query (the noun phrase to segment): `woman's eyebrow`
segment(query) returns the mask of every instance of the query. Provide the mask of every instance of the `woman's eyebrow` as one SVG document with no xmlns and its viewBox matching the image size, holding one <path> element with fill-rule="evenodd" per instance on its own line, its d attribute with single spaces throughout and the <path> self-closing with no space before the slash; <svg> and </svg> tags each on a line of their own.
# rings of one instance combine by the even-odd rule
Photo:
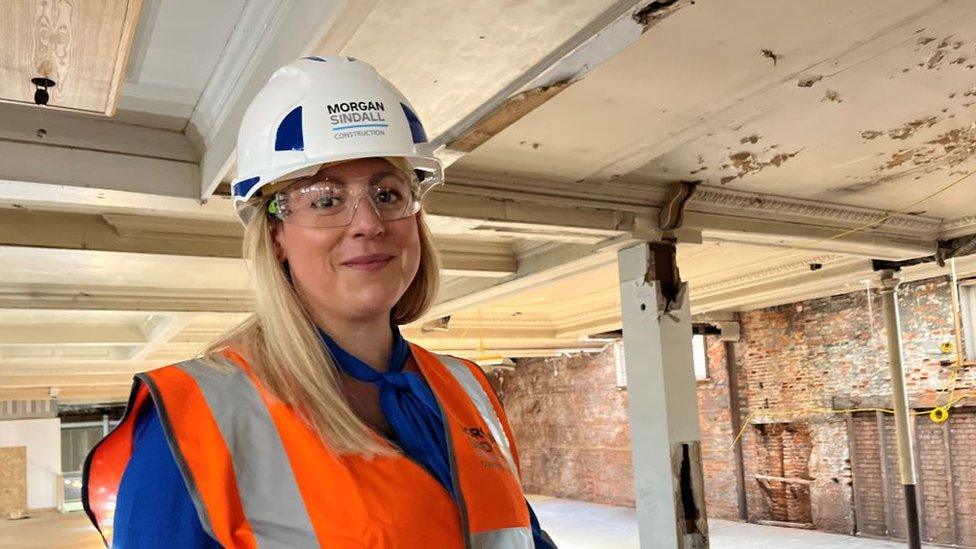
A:
<svg viewBox="0 0 976 549">
<path fill-rule="evenodd" d="M 375 173 L 371 176 L 369 180 L 370 184 L 374 184 L 380 181 L 384 178 L 389 176 L 393 176 L 403 180 L 402 173 L 398 170 L 389 169 L 391 170 L 383 170 Z"/>
</svg>

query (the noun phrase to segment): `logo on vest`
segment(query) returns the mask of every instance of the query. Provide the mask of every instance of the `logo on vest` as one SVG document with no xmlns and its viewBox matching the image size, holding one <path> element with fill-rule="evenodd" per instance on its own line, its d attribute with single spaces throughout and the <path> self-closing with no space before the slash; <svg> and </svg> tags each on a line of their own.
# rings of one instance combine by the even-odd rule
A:
<svg viewBox="0 0 976 549">
<path fill-rule="evenodd" d="M 500 454 L 497 442 L 492 435 L 480 427 L 463 427 L 462 430 L 467 436 L 468 443 L 472 446 L 480 459 L 483 466 L 487 468 L 496 468 L 508 470 L 507 464 Z"/>
</svg>

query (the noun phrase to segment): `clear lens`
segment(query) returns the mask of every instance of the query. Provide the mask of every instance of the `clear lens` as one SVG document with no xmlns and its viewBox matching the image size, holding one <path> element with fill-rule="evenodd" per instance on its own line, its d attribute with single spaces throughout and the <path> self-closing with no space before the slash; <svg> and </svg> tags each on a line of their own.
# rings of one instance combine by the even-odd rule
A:
<svg viewBox="0 0 976 549">
<path fill-rule="evenodd" d="M 420 188 L 416 181 L 399 172 L 390 171 L 376 174 L 367 185 L 349 185 L 341 181 L 316 177 L 298 181 L 276 195 L 278 217 L 292 224 L 308 227 L 339 227 L 348 225 L 365 196 L 378 217 L 386 222 L 415 215 L 420 209 Z"/>
</svg>

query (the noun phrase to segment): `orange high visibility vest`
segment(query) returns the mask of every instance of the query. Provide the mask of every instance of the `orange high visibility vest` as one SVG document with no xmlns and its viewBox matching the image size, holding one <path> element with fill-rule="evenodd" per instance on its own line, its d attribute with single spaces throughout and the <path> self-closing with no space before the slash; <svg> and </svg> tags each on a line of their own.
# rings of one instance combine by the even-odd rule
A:
<svg viewBox="0 0 976 549">
<path fill-rule="evenodd" d="M 222 370 L 196 359 L 136 375 L 126 414 L 116 428 L 91 451 L 85 465 L 83 495 L 85 510 L 110 546 L 115 497 L 132 449 L 132 433 L 138 411 L 151 397 L 205 531 L 225 547 L 436 548 L 533 548 L 531 526 L 518 474 L 517 456 L 501 405 L 478 366 L 454 357 L 435 355 L 411 343 L 412 356 L 432 390 L 443 412 L 457 501 L 432 475 L 405 455 L 370 459 L 333 453 L 292 410 L 269 393 L 240 355 L 228 350 L 224 357 L 229 368 Z"/>
</svg>

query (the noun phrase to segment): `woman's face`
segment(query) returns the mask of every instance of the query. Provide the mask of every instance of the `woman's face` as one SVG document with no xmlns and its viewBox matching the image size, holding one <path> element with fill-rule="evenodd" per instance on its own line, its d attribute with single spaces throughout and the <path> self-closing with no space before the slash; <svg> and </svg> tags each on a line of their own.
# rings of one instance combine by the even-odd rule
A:
<svg viewBox="0 0 976 549">
<path fill-rule="evenodd" d="M 388 318 L 391 310 L 409 286 L 418 270 L 420 259 L 420 241 L 416 215 L 392 221 L 382 221 L 368 200 L 368 193 L 359 203 L 350 223 L 346 226 L 321 228 L 298 226 L 287 219 L 272 224 L 272 234 L 279 260 L 288 262 L 293 282 L 298 292 L 317 319 L 341 318 L 348 321 L 372 320 L 378 317 Z M 319 171 L 315 179 L 327 178 L 345 186 L 350 196 L 360 196 L 381 173 L 395 170 L 391 163 L 381 158 L 366 158 L 326 167 Z"/>
</svg>

